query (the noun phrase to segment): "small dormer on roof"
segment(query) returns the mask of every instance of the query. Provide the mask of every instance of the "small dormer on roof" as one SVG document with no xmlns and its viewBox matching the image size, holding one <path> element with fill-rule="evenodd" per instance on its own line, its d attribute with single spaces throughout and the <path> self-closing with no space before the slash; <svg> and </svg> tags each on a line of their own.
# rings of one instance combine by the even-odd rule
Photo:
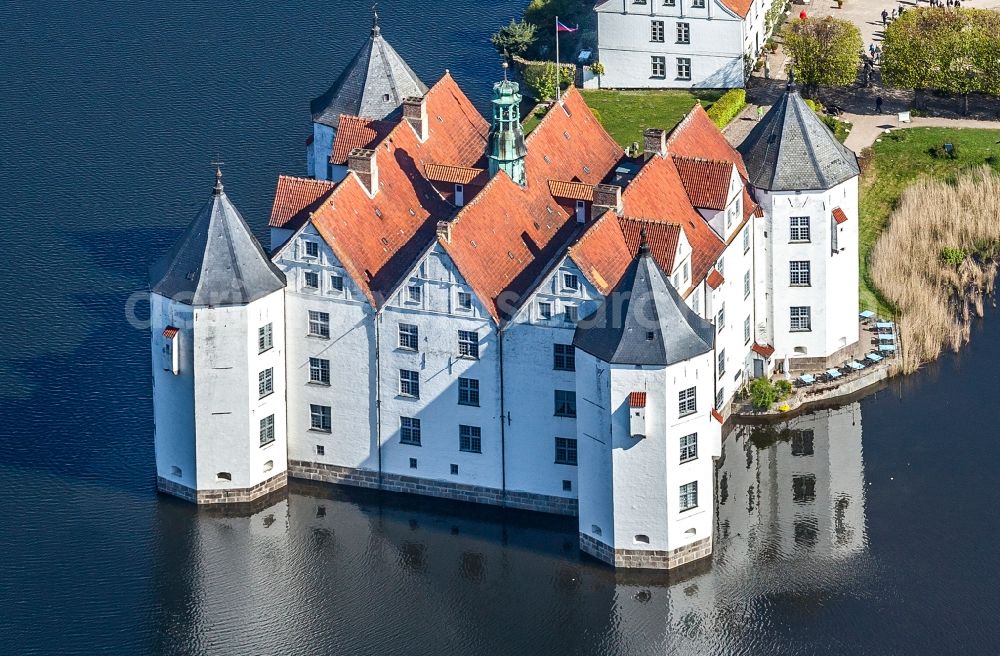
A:
<svg viewBox="0 0 1000 656">
<path fill-rule="evenodd" d="M 285 287 L 285 276 L 269 259 L 242 217 L 225 194 L 221 179 L 221 171 L 217 170 L 213 194 L 168 253 L 150 268 L 150 291 L 188 305 L 203 307 L 244 305 Z"/>
<path fill-rule="evenodd" d="M 709 352 L 714 348 L 715 328 L 695 313 L 685 304 L 652 257 L 644 234 L 638 254 L 619 282 L 594 314 L 582 320 L 577 327 L 573 342 L 576 347 L 605 362 L 616 364 L 664 366 L 675 364 Z"/>
<path fill-rule="evenodd" d="M 381 35 L 377 12 L 373 12 L 373 22 L 370 37 L 330 88 L 322 95 L 311 102 L 312 121 L 338 128 L 341 114 L 379 120 L 383 119 L 398 108 L 406 97 L 419 97 L 425 95 L 428 89 L 401 57 Z"/>
<path fill-rule="evenodd" d="M 751 185 L 769 191 L 801 191 L 830 189 L 860 174 L 856 155 L 837 140 L 812 109 L 804 101 L 792 80 L 782 96 L 763 117 L 737 149 L 743 157 Z"/>
</svg>

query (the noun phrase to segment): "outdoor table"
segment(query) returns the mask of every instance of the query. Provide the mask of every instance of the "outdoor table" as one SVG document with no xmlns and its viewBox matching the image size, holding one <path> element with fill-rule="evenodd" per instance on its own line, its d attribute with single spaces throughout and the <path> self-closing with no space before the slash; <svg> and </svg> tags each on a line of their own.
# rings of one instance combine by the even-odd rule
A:
<svg viewBox="0 0 1000 656">
<path fill-rule="evenodd" d="M 894 328 L 894 322 L 876 322 L 876 328 L 881 329 L 890 330 Z"/>
<path fill-rule="evenodd" d="M 799 376 L 799 380 L 806 384 L 811 384 L 815 383 L 815 377 L 810 374 L 804 374 Z"/>
<path fill-rule="evenodd" d="M 860 317 L 865 320 L 869 320 L 875 316 L 875 312 L 871 310 L 866 310 L 859 313 Z"/>
<path fill-rule="evenodd" d="M 887 352 L 896 352 L 896 344 L 880 344 L 878 348 L 880 351 Z"/>
<path fill-rule="evenodd" d="M 880 341 L 884 341 L 895 342 L 895 335 L 891 333 L 885 334 L 879 334 L 878 337 Z"/>
<path fill-rule="evenodd" d="M 825 373 L 831 378 L 834 379 L 841 377 L 843 375 L 836 369 L 832 368 L 825 371 Z"/>
<path fill-rule="evenodd" d="M 862 370 L 864 367 L 864 365 L 855 361 L 850 361 L 852 362 L 848 362 L 846 366 L 854 370 Z"/>
<path fill-rule="evenodd" d="M 874 363 L 880 362 L 884 358 L 876 353 L 870 353 L 866 355 L 866 358 Z"/>
</svg>

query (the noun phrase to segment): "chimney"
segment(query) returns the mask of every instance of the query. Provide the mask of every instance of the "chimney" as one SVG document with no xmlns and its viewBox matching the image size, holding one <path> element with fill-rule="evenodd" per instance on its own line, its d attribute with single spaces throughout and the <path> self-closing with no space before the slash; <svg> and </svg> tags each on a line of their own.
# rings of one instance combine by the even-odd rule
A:
<svg viewBox="0 0 1000 656">
<path fill-rule="evenodd" d="M 403 111 L 403 117 L 410 125 L 413 128 L 421 142 L 426 141 L 428 134 L 428 127 L 426 102 L 424 97 L 408 97 L 403 99 L 402 103 Z"/>
<path fill-rule="evenodd" d="M 369 195 L 374 196 L 378 190 L 378 171 L 377 167 L 376 154 L 374 150 L 359 148 L 355 148 L 350 153 L 348 157 L 348 171 L 355 173 Z"/>
<path fill-rule="evenodd" d="M 445 242 L 450 243 L 451 239 L 451 222 L 446 220 L 437 221 L 436 227 L 436 231 L 438 238 Z"/>
<path fill-rule="evenodd" d="M 621 199 L 622 187 L 617 185 L 598 184 L 593 187 L 593 198 L 591 215 L 592 219 L 596 219 L 607 210 L 609 210 L 619 215 L 621 215 L 623 209 Z"/>
<path fill-rule="evenodd" d="M 667 134 L 666 130 L 657 128 L 646 128 L 643 133 L 644 141 L 644 159 L 647 160 L 656 155 L 666 155 L 666 138 Z"/>
</svg>

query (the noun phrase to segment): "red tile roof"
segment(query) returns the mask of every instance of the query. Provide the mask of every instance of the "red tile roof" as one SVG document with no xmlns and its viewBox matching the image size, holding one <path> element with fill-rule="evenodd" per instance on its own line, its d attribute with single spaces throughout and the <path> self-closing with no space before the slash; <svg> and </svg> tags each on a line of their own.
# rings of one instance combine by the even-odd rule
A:
<svg viewBox="0 0 1000 656">
<path fill-rule="evenodd" d="M 622 217 L 619 221 L 630 252 L 629 262 L 636 256 L 641 240 L 641 231 L 645 229 L 649 248 L 655 262 L 664 273 L 669 276 L 674 268 L 674 263 L 681 232 L 681 227 L 675 223 L 667 223 L 662 221 L 639 219 L 628 217 Z"/>
<path fill-rule="evenodd" d="M 832 214 L 835 221 L 838 225 L 847 222 L 848 218 L 845 212 L 840 208 L 838 207 L 833 210 Z"/>
<path fill-rule="evenodd" d="M 743 180 L 748 179 L 747 171 L 741 156 L 729 143 L 712 121 L 700 104 L 696 104 L 693 108 L 671 132 L 667 140 L 668 153 L 677 156 L 708 159 L 735 163 Z"/>
<path fill-rule="evenodd" d="M 753 4 L 753 0 L 721 0 L 723 5 L 727 7 L 740 17 L 745 18 L 749 12 L 750 8 Z"/>
<path fill-rule="evenodd" d="M 335 187 L 336 183 L 326 181 L 286 176 L 279 176 L 269 223 L 271 228 L 286 228 L 294 230 L 298 229 L 308 218 L 309 213 L 313 212 L 329 195 Z"/>
<path fill-rule="evenodd" d="M 675 156 L 673 160 L 692 205 L 698 208 L 703 208 L 715 210 L 722 210 L 726 208 L 729 195 L 730 182 L 732 178 L 733 163 L 695 158 Z"/>
<path fill-rule="evenodd" d="M 584 275 L 602 295 L 608 295 L 621 278 L 634 256 L 626 241 L 617 216 L 612 212 L 605 212 L 602 216 L 590 224 L 586 230 L 568 250 L 568 254 Z"/>
<path fill-rule="evenodd" d="M 350 152 L 356 148 L 367 148 L 375 142 L 379 141 L 387 135 L 394 125 L 389 122 L 341 114 L 329 161 L 330 164 L 341 165 L 346 164 Z"/>
<path fill-rule="evenodd" d="M 162 335 L 169 339 L 175 337 L 179 332 L 179 328 L 171 326 L 168 326 L 164 328 Z"/>
<path fill-rule="evenodd" d="M 767 345 L 762 345 L 756 342 L 755 341 L 751 348 L 752 351 L 760 355 L 766 359 L 771 357 L 775 350 L 773 346 Z"/>
<path fill-rule="evenodd" d="M 421 173 L 427 164 L 438 163 L 470 168 L 484 156 L 488 125 L 447 72 L 427 93 L 428 137 L 422 144 L 409 124 L 401 120 L 374 148 L 378 173 L 378 191 L 371 199 L 354 174 L 345 178 L 313 214 L 313 224 L 373 305 L 378 306 L 434 239 L 437 221 L 445 218 L 454 210 L 439 195 Z"/>
<path fill-rule="evenodd" d="M 576 200 L 593 201 L 593 185 L 590 185 L 577 182 L 570 182 L 555 180 L 548 180 L 549 193 L 556 198 L 564 198 Z"/>
<path fill-rule="evenodd" d="M 548 180 L 576 180 L 591 185 L 599 183 L 623 155 L 622 150 L 595 119 L 578 92 L 571 88 L 545 116 L 526 140 L 526 185 L 522 188 L 502 172 L 493 177 L 480 193 L 457 214 L 451 225 L 451 240 L 442 243 L 466 280 L 486 304 L 495 320 L 505 317 L 519 304 L 571 241 L 584 228 L 549 194 Z"/>
<path fill-rule="evenodd" d="M 718 289 L 725 281 L 724 276 L 716 269 L 712 269 L 708 276 L 706 283 L 713 289 Z"/>
<path fill-rule="evenodd" d="M 472 167 L 462 167 L 439 164 L 427 164 L 424 168 L 425 177 L 429 180 L 437 182 L 444 182 L 456 184 L 468 184 L 474 181 L 481 186 L 486 183 L 487 174 L 485 169 Z"/>
<path fill-rule="evenodd" d="M 631 392 L 629 395 L 629 408 L 645 408 L 646 404 L 646 400 L 647 392 Z"/>
<path fill-rule="evenodd" d="M 717 421 L 721 424 L 724 424 L 724 419 L 720 412 L 716 409 L 714 407 L 711 411 L 711 416 Z"/>
</svg>

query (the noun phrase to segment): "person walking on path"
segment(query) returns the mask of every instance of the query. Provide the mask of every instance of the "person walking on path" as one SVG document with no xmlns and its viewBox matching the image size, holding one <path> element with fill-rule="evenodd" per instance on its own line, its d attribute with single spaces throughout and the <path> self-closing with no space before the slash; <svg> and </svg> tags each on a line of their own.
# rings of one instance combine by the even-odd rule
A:
<svg viewBox="0 0 1000 656">
<path fill-rule="evenodd" d="M 762 118 L 765 112 L 764 108 L 762 105 L 758 105 L 756 115 L 757 113 L 757 122 L 759 122 Z"/>
<path fill-rule="evenodd" d="M 888 13 L 884 8 L 881 13 L 882 23 L 884 28 L 886 27 L 887 23 L 888 15 L 890 15 Z"/>
<path fill-rule="evenodd" d="M 882 113 L 883 99 L 881 95 L 879 94 L 876 98 L 875 103 L 876 101 L 876 113 L 880 114 Z"/>
</svg>

